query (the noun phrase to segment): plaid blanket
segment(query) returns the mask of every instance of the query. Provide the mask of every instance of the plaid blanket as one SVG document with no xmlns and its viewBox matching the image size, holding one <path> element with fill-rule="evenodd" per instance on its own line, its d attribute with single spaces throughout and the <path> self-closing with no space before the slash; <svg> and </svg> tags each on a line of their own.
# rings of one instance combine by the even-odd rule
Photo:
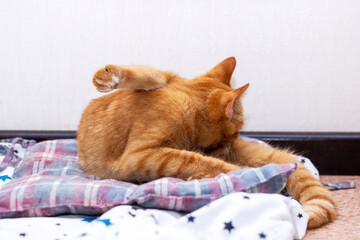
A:
<svg viewBox="0 0 360 240">
<path fill-rule="evenodd" d="M 77 162 L 76 140 L 57 140 L 41 142 L 28 149 L 24 158 L 16 167 L 11 181 L 0 186 L 0 218 L 10 217 L 51 216 L 70 213 L 75 214 L 98 215 L 117 205 L 136 204 L 145 207 L 168 209 L 187 212 L 193 211 L 221 197 L 234 192 L 265 193 L 279 193 L 284 187 L 287 178 L 297 167 L 297 163 L 281 165 L 270 164 L 259 168 L 251 168 L 238 170 L 225 174 L 221 174 L 214 178 L 189 181 L 173 178 L 164 178 L 140 185 L 108 179 L 101 179 L 84 174 Z M 14 165 L 13 161 L 6 161 L 10 164 Z"/>
</svg>

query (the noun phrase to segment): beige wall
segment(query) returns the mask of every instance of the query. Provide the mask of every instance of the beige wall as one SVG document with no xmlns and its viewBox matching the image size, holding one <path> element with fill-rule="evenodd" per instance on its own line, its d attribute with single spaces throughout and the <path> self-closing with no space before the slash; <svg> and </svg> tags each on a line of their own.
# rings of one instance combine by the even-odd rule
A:
<svg viewBox="0 0 360 240">
<path fill-rule="evenodd" d="M 238 63 L 233 82 L 235 88 L 250 81 L 251 86 L 244 100 L 247 131 L 360 131 L 360 1 L 354 0 L 316 0 L 289 1 L 269 0 L 258 1 L 220 0 L 184 1 L 108 0 L 104 1 L 86 0 L 47 0 L 22 0 L 14 1 L 0 0 L 0 130 L 75 130 L 82 111 L 90 99 L 100 96 L 91 84 L 91 77 L 94 71 L 106 64 L 143 64 L 177 72 L 186 77 L 191 77 L 201 74 L 226 57 L 235 55 Z"/>
</svg>

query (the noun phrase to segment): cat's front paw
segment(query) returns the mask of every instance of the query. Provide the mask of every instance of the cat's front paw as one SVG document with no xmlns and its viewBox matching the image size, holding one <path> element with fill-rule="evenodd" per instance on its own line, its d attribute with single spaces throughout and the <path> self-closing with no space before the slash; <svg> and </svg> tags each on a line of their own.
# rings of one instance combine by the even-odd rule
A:
<svg viewBox="0 0 360 240">
<path fill-rule="evenodd" d="M 315 199 L 305 203 L 302 207 L 305 212 L 309 215 L 308 226 L 310 228 L 314 228 L 319 227 L 334 220 L 336 213 L 335 207 L 333 203 L 329 201 L 321 199 Z"/>
<path fill-rule="evenodd" d="M 190 181 L 196 179 L 211 178 L 215 177 L 214 176 L 213 174 L 201 172 L 199 173 L 198 173 L 188 178 L 187 181 Z"/>
<path fill-rule="evenodd" d="M 117 86 L 123 82 L 124 81 L 123 79 L 122 72 L 118 70 L 116 66 L 110 65 L 108 65 L 104 68 L 99 69 L 94 75 L 93 78 L 93 83 L 96 87 L 98 91 L 103 92 L 109 92 L 117 88 Z"/>
</svg>

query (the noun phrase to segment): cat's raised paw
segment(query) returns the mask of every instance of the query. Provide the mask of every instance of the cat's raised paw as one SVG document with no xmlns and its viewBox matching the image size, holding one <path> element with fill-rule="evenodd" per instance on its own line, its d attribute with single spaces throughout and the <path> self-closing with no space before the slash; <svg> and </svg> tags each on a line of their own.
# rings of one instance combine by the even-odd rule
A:
<svg viewBox="0 0 360 240">
<path fill-rule="evenodd" d="M 213 175 L 208 173 L 201 172 L 199 173 L 194 175 L 188 178 L 187 181 L 190 181 L 196 179 L 211 178 L 215 177 Z"/>
<path fill-rule="evenodd" d="M 111 65 L 108 65 L 104 68 L 99 69 L 94 75 L 93 78 L 93 83 L 96 87 L 98 91 L 103 92 L 109 92 L 117 88 L 118 84 L 122 82 L 123 82 L 123 77 L 121 71 L 118 71 L 115 66 Z"/>
</svg>

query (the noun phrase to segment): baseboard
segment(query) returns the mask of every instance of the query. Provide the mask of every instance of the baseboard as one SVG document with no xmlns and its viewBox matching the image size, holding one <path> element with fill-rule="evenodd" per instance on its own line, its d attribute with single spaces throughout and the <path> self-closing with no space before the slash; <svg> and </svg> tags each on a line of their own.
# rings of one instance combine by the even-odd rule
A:
<svg viewBox="0 0 360 240">
<path fill-rule="evenodd" d="M 307 132 L 244 132 L 241 134 L 251 137 L 257 138 L 265 141 L 275 146 L 283 148 L 290 148 L 299 153 L 311 159 L 319 170 L 321 174 L 332 175 L 360 175 L 360 133 L 329 133 Z M 76 131 L 0 131 L 0 139 L 7 138 L 21 137 L 27 139 L 33 139 L 37 141 L 42 141 L 52 139 L 67 139 L 76 137 Z"/>
<path fill-rule="evenodd" d="M 19 130 L 13 131 L 1 131 L 0 129 L 0 139 L 9 138 L 20 137 L 26 139 L 30 139 L 35 140 L 38 142 L 47 140 L 58 139 L 71 139 L 76 138 L 76 131 L 23 131 Z"/>
<path fill-rule="evenodd" d="M 309 158 L 319 170 L 322 175 L 360 175 L 360 133 L 326 133 L 292 132 L 246 132 L 245 135 L 263 140 L 274 146 L 277 146 L 283 148 L 289 148 L 300 154 Z"/>
</svg>

